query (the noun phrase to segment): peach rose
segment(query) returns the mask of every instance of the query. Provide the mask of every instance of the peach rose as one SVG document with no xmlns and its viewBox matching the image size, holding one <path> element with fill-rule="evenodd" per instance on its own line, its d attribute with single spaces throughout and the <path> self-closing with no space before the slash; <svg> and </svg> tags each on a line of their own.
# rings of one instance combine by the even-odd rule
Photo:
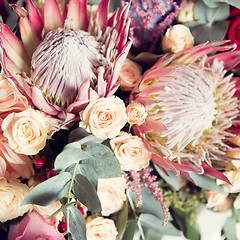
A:
<svg viewBox="0 0 240 240">
<path fill-rule="evenodd" d="M 212 191 L 208 191 L 205 195 L 205 196 L 207 200 L 207 205 L 205 205 L 209 208 L 213 208 L 214 211 L 222 212 L 228 210 L 230 207 L 232 203 L 232 199 L 231 195 L 226 194 L 218 192 Z"/>
<path fill-rule="evenodd" d="M 12 113 L 7 116 L 3 121 L 2 125 L 2 129 L 4 132 L 4 136 L 6 136 L 8 140 L 10 147 L 16 151 L 14 152 L 21 153 L 27 155 L 34 155 L 44 148 L 46 144 L 47 134 L 48 125 L 45 116 L 39 111 L 34 110 L 30 108 L 20 113 Z"/>
<path fill-rule="evenodd" d="M 124 63 L 121 69 L 119 77 L 120 83 L 120 89 L 123 91 L 130 91 L 141 82 L 142 78 L 142 69 L 139 64 L 138 64 L 127 58 Z"/>
<path fill-rule="evenodd" d="M 89 132 L 93 133 L 97 137 L 103 139 L 112 138 L 118 135 L 120 131 L 124 126 L 127 120 L 125 104 L 120 98 L 113 96 L 105 98 L 100 98 L 96 100 L 90 102 L 84 110 L 80 112 L 80 117 L 82 121 L 78 126 L 85 128 Z"/>
<path fill-rule="evenodd" d="M 28 102 L 26 97 L 19 92 L 17 90 L 11 82 L 11 80 L 7 78 L 4 74 L 0 74 L 0 116 L 2 119 L 11 112 L 19 112 L 24 110 L 28 108 Z"/>
<path fill-rule="evenodd" d="M 226 192 L 229 193 L 236 193 L 240 192 L 240 169 L 232 171 L 225 171 L 224 174 L 229 180 L 231 184 L 226 183 L 226 182 L 219 179 L 216 180 L 217 185 L 221 185 Z"/>
<path fill-rule="evenodd" d="M 89 240 L 115 240 L 118 233 L 116 229 L 116 227 L 113 220 L 107 218 L 99 217 L 94 218 L 88 217 L 86 220 L 87 238 Z"/>
<path fill-rule="evenodd" d="M 122 170 L 129 171 L 129 170 L 133 170 L 137 171 L 148 166 L 149 165 L 149 161 L 151 158 L 151 154 L 146 147 L 142 140 L 137 136 L 132 136 L 132 135 L 125 132 L 121 132 L 118 137 L 114 138 L 115 139 L 110 140 L 110 145 L 115 155 L 119 161 Z"/>
<path fill-rule="evenodd" d="M 98 188 L 97 193 L 101 203 L 102 209 L 102 215 L 105 216 L 109 216 L 109 215 L 118 211 L 122 209 L 124 205 L 124 202 L 126 199 L 125 189 L 127 188 L 126 182 L 124 178 L 120 177 L 121 178 L 103 178 L 98 179 Z"/>
<path fill-rule="evenodd" d="M 25 213 L 31 208 L 31 205 L 25 205 L 21 206 L 21 204 L 23 200 L 29 192 L 29 189 L 26 184 L 22 184 L 19 180 L 0 178 L 0 221 L 3 222 L 16 218 L 23 215 Z"/>
<path fill-rule="evenodd" d="M 135 124 L 139 126 L 143 124 L 144 123 L 147 116 L 147 113 L 144 106 L 141 104 L 137 102 L 133 102 L 129 104 L 126 109 L 127 113 L 127 120 L 129 124 Z"/>
<path fill-rule="evenodd" d="M 172 52 L 177 52 L 186 48 L 191 47 L 194 45 L 194 39 L 188 27 L 185 26 L 181 24 L 177 24 L 168 28 L 162 40 L 162 48 L 164 51 L 168 51 L 169 50 Z"/>
<path fill-rule="evenodd" d="M 21 177 L 26 178 L 30 178 L 33 174 L 34 172 L 31 160 L 28 156 L 14 152 L 10 147 L 8 143 L 7 138 L 2 135 L 4 134 L 0 132 L 0 177 L 13 178 L 17 178 Z"/>
</svg>

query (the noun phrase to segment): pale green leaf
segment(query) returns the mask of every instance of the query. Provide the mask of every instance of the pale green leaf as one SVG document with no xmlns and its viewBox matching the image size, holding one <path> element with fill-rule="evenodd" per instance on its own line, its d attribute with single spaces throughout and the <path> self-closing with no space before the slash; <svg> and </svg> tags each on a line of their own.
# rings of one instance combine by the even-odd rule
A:
<svg viewBox="0 0 240 240">
<path fill-rule="evenodd" d="M 125 231 L 122 239 L 127 240 L 133 240 L 135 232 L 137 227 L 138 219 L 135 219 L 130 221 L 129 220 L 128 225 Z"/>
<path fill-rule="evenodd" d="M 223 228 L 223 231 L 225 236 L 227 240 L 238 240 L 238 238 L 236 232 L 236 221 L 234 217 L 229 217 L 231 218 L 228 218 Z"/>
<path fill-rule="evenodd" d="M 240 9 L 240 1 L 238 0 L 225 0 L 223 1 L 235 7 Z"/>
<path fill-rule="evenodd" d="M 39 184 L 30 191 L 30 192 L 23 201 L 21 205 L 30 204 L 35 204 L 43 206 L 46 206 L 56 202 L 65 196 L 69 188 L 70 182 L 72 176 L 71 174 L 67 172 L 63 172 Z"/>
<path fill-rule="evenodd" d="M 81 213 L 75 206 L 70 206 L 64 213 L 66 219 L 69 219 L 69 224 L 71 236 L 73 239 L 74 240 L 87 240 L 86 235 L 86 230 L 85 221 L 82 214 Z M 67 218 L 67 214 L 69 214 L 69 218 Z"/>
<path fill-rule="evenodd" d="M 101 214 L 101 204 L 96 191 L 90 181 L 84 176 L 80 174 L 79 174 L 77 175 L 76 175 L 74 180 L 73 191 L 78 200 L 88 208 L 92 212 Z"/>
<path fill-rule="evenodd" d="M 113 219 L 114 219 L 117 230 L 118 231 L 117 240 L 122 239 L 122 237 L 121 239 L 122 233 L 123 233 L 127 223 L 128 219 L 128 201 L 125 201 L 123 209 L 118 212 L 119 213 L 114 214 Z"/>
<path fill-rule="evenodd" d="M 163 220 L 159 218 L 154 215 L 146 213 L 142 213 L 139 218 L 139 220 L 142 226 L 149 228 L 159 233 L 165 235 L 163 234 L 177 236 L 181 236 L 181 232 L 169 222 L 168 222 L 166 226 L 163 226 Z"/>
</svg>

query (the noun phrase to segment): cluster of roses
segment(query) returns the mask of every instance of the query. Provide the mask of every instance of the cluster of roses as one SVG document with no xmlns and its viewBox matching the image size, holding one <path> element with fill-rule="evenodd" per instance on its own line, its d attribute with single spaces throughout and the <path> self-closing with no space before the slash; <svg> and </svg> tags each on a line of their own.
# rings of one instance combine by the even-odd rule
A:
<svg viewBox="0 0 240 240">
<path fill-rule="evenodd" d="M 36 156 L 46 145 L 47 139 L 55 131 L 53 118 L 33 108 L 32 107 L 25 96 L 21 94 L 6 76 L 2 74 L 0 80 L 1 126 L 1 134 L 0 183 L 0 205 L 1 209 L 0 220 L 2 223 L 28 213 L 18 225 L 11 225 L 8 237 L 10 240 L 20 236 L 23 237 L 33 238 L 39 234 L 46 237 L 58 238 L 66 229 L 63 213 L 62 212 L 50 220 L 48 217 L 60 208 L 61 204 L 59 201 L 49 206 L 27 205 L 21 206 L 22 201 L 33 187 L 41 182 L 34 179 L 35 169 L 40 168 L 44 165 L 44 160 Z M 99 98 L 90 102 L 84 110 L 80 112 L 80 121 L 79 125 L 97 137 L 103 139 L 111 138 L 110 143 L 112 149 L 120 164 L 122 170 L 133 170 L 137 171 L 147 167 L 151 158 L 151 154 L 148 150 L 141 138 L 120 130 L 128 123 L 130 128 L 133 124 L 142 125 L 145 121 L 147 114 L 146 110 L 140 103 L 132 102 L 126 107 L 122 99 L 115 96 L 104 98 Z M 125 192 L 127 185 L 125 179 L 123 178 L 98 179 L 98 189 L 97 193 L 102 206 L 102 215 L 106 217 L 122 209 L 126 198 Z M 112 237 L 117 235 L 115 224 L 110 218 L 98 217 L 93 219 L 89 217 L 86 219 L 87 235 L 90 240 L 94 236 L 100 232 L 106 236 L 110 235 Z M 127 58 L 120 73 L 121 87 L 123 91 L 129 91 L 141 81 L 141 67 Z M 87 208 L 81 204 L 80 208 L 85 218 L 86 216 Z M 37 228 L 33 225 L 38 221 Z M 38 160 L 42 160 L 39 166 Z M 29 230 L 34 227 L 35 231 Z M 24 179 L 29 181 L 19 181 Z M 101 239 L 101 233 L 98 238 Z"/>
</svg>

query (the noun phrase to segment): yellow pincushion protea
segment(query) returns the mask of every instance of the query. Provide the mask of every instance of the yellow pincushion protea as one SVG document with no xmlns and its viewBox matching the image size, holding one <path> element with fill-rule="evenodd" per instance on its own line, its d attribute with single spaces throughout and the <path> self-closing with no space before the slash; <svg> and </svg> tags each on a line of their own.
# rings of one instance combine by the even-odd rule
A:
<svg viewBox="0 0 240 240">
<path fill-rule="evenodd" d="M 132 98 L 144 105 L 148 112 L 146 122 L 140 126 L 135 126 L 135 132 L 147 141 L 153 153 L 152 160 L 162 169 L 170 169 L 177 173 L 183 172 L 186 176 L 188 171 L 191 171 L 213 175 L 224 178 L 221 174 L 206 165 L 211 165 L 212 160 L 222 160 L 227 159 L 226 152 L 232 147 L 226 142 L 232 133 L 228 130 L 239 116 L 238 101 L 234 94 L 236 90 L 234 81 L 232 81 L 232 75 L 226 72 L 240 62 L 240 51 L 233 51 L 236 45 L 231 45 L 225 46 L 218 42 L 203 44 L 182 51 L 175 54 L 165 55 L 159 59 L 157 63 L 149 70 L 144 74 L 143 79 L 138 88 L 132 92 Z M 207 57 L 207 54 L 216 51 L 227 51 Z"/>
</svg>

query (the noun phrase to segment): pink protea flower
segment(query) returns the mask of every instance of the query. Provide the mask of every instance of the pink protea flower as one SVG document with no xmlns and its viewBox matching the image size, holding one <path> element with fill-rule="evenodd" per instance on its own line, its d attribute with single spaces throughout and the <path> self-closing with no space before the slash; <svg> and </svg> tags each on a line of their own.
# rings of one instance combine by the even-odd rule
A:
<svg viewBox="0 0 240 240">
<path fill-rule="evenodd" d="M 2 53 L 1 62 L 4 73 L 13 77 L 18 85 L 22 90 L 32 101 L 34 106 L 47 113 L 56 116 L 65 120 L 74 118 L 77 113 L 92 99 L 99 97 L 106 97 L 112 95 L 117 89 L 119 84 L 118 79 L 119 72 L 131 45 L 131 41 L 127 39 L 129 24 L 126 18 L 129 7 L 128 3 L 125 4 L 118 14 L 118 12 L 113 13 L 112 17 L 108 18 L 108 10 L 109 0 L 102 0 L 98 7 L 97 12 L 89 14 L 87 10 L 87 0 L 70 0 L 69 4 L 62 5 L 62 12 L 56 0 L 45 0 L 41 14 L 31 0 L 28 0 L 28 12 L 24 9 L 12 4 L 15 11 L 19 14 L 20 18 L 19 26 L 20 30 L 21 40 L 16 37 L 4 24 L 0 23 L 0 36 Z M 118 15 L 118 21 L 115 20 Z"/>
<path fill-rule="evenodd" d="M 238 101 L 234 94 L 236 90 L 235 83 L 232 78 L 232 74 L 227 74 L 227 71 L 231 69 L 240 62 L 240 51 L 233 51 L 236 46 L 234 45 L 225 46 L 218 42 L 203 44 L 179 52 L 175 54 L 169 54 L 162 56 L 154 66 L 144 74 L 143 79 L 138 88 L 132 92 L 132 99 L 144 105 L 148 114 L 146 122 L 140 126 L 134 126 L 135 133 L 145 139 L 152 151 L 152 161 L 156 163 L 162 170 L 169 169 L 179 174 L 181 171 L 183 175 L 189 176 L 188 172 L 191 171 L 213 175 L 226 180 L 222 174 L 210 167 L 212 160 L 227 160 L 226 153 L 232 147 L 226 142 L 232 135 L 228 130 L 236 121 L 239 116 Z M 223 52 L 208 57 L 207 54 L 215 52 Z"/>
</svg>

